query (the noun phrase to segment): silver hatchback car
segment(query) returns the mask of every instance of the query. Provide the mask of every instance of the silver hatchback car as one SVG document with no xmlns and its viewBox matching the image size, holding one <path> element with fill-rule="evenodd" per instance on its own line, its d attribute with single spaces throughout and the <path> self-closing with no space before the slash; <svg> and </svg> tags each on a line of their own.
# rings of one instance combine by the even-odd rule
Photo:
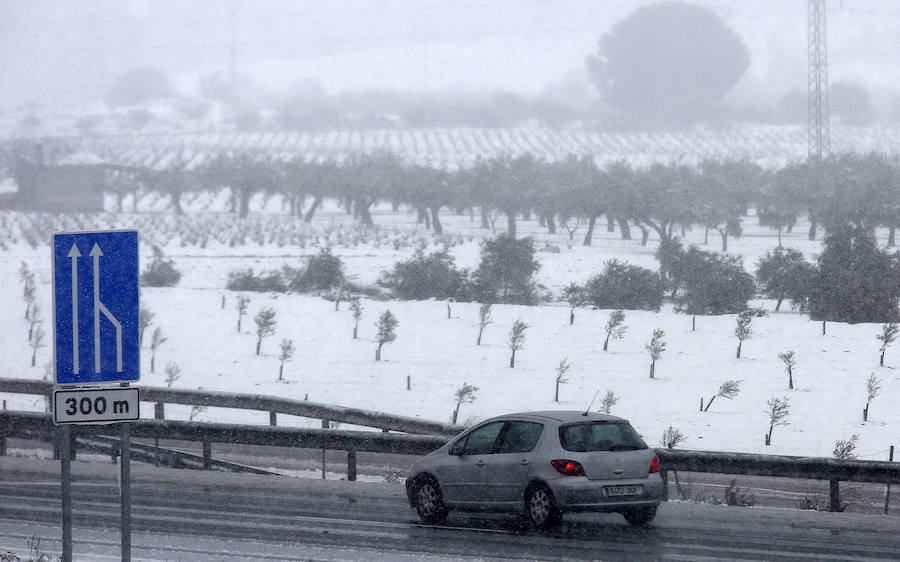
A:
<svg viewBox="0 0 900 562">
<path fill-rule="evenodd" d="M 631 525 L 645 525 L 653 519 L 665 493 L 658 458 L 625 419 L 609 415 L 574 411 L 545 411 L 511 414 L 492 418 L 468 430 L 412 465 L 406 484 L 409 502 L 426 524 L 442 523 L 450 510 L 479 511 L 503 511 L 523 513 L 533 525 L 544 529 L 558 524 L 564 512 L 596 511 L 601 512 L 620 512 Z"/>
</svg>

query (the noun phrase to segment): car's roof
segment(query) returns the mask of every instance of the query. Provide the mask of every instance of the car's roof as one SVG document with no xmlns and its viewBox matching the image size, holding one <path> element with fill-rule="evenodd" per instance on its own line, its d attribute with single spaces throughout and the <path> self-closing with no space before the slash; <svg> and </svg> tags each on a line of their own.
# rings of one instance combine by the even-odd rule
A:
<svg viewBox="0 0 900 562">
<path fill-rule="evenodd" d="M 567 423 L 585 421 L 627 421 L 623 418 L 603 413 L 571 410 L 548 410 L 544 411 L 536 411 L 512 413 L 494 417 L 487 421 L 511 419 L 526 419 L 524 418 L 551 420 L 561 423 Z"/>
</svg>

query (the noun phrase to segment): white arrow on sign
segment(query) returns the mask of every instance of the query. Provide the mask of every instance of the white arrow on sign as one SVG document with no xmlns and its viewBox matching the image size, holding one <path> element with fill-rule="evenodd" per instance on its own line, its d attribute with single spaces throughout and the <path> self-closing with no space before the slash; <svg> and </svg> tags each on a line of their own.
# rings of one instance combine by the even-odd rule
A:
<svg viewBox="0 0 900 562">
<path fill-rule="evenodd" d="M 99 287 L 100 271 L 99 258 L 104 254 L 97 243 L 95 243 L 89 255 L 93 257 L 93 264 L 94 326 L 95 373 L 101 373 L 100 317 L 101 311 L 107 319 L 115 325 L 116 335 L 117 365 L 117 372 L 122 372 L 122 325 L 100 300 Z"/>
<path fill-rule="evenodd" d="M 79 338 L 78 315 L 78 306 L 77 291 L 78 287 L 77 276 L 77 258 L 82 255 L 74 243 L 67 256 L 71 258 L 72 301 L 73 337 L 73 374 L 79 374 Z"/>
</svg>

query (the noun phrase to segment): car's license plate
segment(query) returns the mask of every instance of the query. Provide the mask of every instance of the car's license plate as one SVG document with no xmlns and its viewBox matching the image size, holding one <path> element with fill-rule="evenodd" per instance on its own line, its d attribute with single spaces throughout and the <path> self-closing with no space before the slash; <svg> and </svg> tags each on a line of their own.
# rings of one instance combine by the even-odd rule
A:
<svg viewBox="0 0 900 562">
<path fill-rule="evenodd" d="M 640 495 L 642 492 L 642 486 L 638 485 L 633 486 L 614 486 L 604 487 L 603 490 L 604 496 L 608 497 L 619 496 L 629 496 Z"/>
</svg>

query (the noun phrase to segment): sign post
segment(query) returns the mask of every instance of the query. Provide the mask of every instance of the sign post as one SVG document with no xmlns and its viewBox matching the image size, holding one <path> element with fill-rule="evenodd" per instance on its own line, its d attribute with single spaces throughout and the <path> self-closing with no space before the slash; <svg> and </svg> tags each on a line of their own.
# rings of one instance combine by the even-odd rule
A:
<svg viewBox="0 0 900 562">
<path fill-rule="evenodd" d="M 53 413 L 61 444 L 63 561 L 72 561 L 72 523 L 69 424 L 102 423 L 121 423 L 120 453 L 121 473 L 120 485 L 122 561 L 130 561 L 130 428 L 127 422 L 139 419 L 139 390 L 128 386 L 129 382 L 137 382 L 140 376 L 139 315 L 139 263 L 137 230 L 55 233 L 52 241 L 54 352 L 55 389 L 53 399 Z"/>
</svg>

